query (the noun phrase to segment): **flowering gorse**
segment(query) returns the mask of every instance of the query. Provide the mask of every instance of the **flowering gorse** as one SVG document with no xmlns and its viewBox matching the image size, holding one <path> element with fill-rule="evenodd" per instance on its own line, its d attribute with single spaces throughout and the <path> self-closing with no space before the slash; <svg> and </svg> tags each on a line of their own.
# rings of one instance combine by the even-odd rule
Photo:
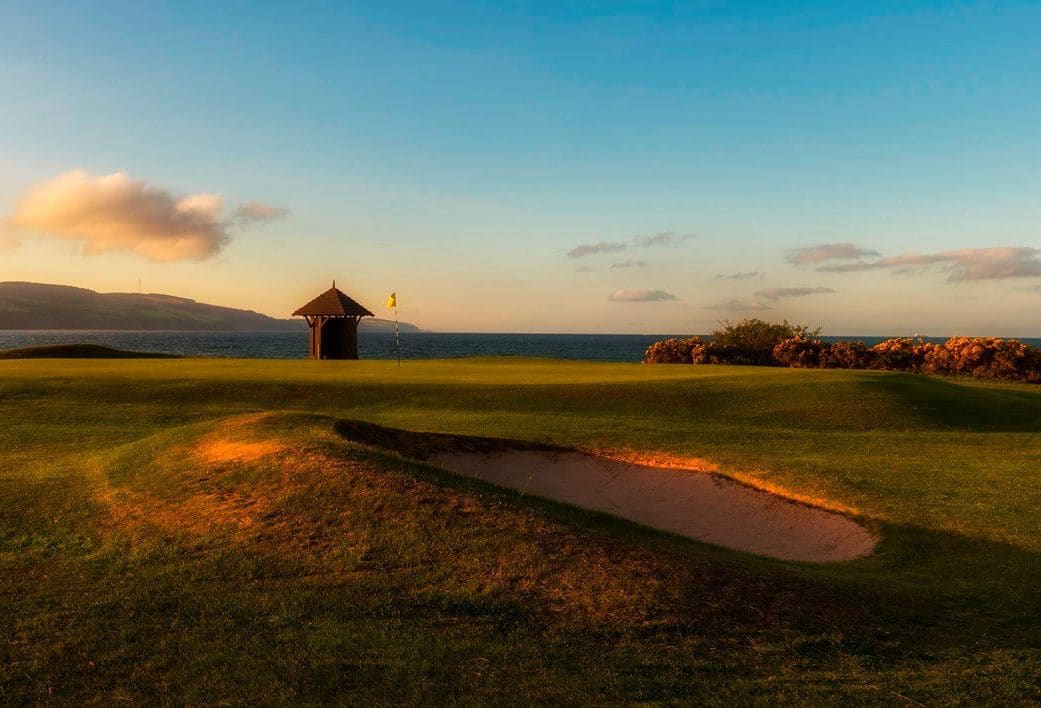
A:
<svg viewBox="0 0 1041 708">
<path fill-rule="evenodd" d="M 872 369 L 1022 382 L 1041 383 L 1041 349 L 1013 339 L 970 337 L 953 337 L 941 344 L 926 341 L 918 337 L 889 339 L 869 347 L 860 342 L 826 342 L 815 338 L 816 332 L 784 323 L 775 326 L 755 319 L 734 325 L 729 324 L 717 334 L 722 335 L 706 342 L 699 337 L 667 340 L 653 344 L 646 352 L 645 363 L 748 364 L 812 368 Z M 791 334 L 777 342 L 776 337 L 785 330 Z"/>
</svg>

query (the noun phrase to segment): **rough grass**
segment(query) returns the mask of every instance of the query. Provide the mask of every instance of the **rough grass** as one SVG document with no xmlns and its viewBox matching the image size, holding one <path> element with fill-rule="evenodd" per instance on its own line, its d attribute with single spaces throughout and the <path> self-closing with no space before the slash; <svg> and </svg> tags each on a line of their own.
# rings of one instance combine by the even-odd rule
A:
<svg viewBox="0 0 1041 708">
<path fill-rule="evenodd" d="M 120 350 L 100 345 L 84 344 L 60 344 L 56 345 L 43 345 L 4 350 L 0 350 L 0 359 L 64 358 L 100 358 L 104 359 L 125 358 L 177 358 L 177 355 L 158 353 L 151 353 Z"/>
<path fill-rule="evenodd" d="M 0 474 L 5 494 L 0 505 L 0 701 L 342 702 L 614 702 L 653 701 L 1009 702 L 1041 700 L 1040 499 L 1041 395 L 1033 388 L 866 372 L 632 366 L 510 360 L 392 364 L 380 362 L 124 361 L 0 362 Z M 493 488 L 347 441 L 334 432 L 341 419 L 360 419 L 408 429 L 508 437 L 588 449 L 694 457 L 792 492 L 855 508 L 885 535 L 877 555 L 833 566 L 785 564 L 716 549 Z"/>
</svg>

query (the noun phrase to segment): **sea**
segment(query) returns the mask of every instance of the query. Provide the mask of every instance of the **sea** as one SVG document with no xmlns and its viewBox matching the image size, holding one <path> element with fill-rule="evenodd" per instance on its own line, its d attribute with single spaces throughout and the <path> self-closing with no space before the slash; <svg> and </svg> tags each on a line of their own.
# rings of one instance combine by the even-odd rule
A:
<svg viewBox="0 0 1041 708">
<path fill-rule="evenodd" d="M 308 357 L 308 332 L 212 332 L 178 331 L 3 330 L 0 334 L 0 350 L 41 345 L 79 343 L 96 344 L 124 350 L 206 357 L 301 359 Z M 400 355 L 404 359 L 450 358 L 496 356 L 518 356 L 614 362 L 640 362 L 648 346 L 657 341 L 675 336 L 684 337 L 691 335 L 651 334 L 519 334 L 410 332 L 400 334 Z M 375 332 L 359 332 L 359 356 L 368 359 L 393 359 L 398 356 L 393 333 Z M 825 341 L 852 340 L 870 345 L 888 338 L 873 336 L 825 337 Z M 1041 347 L 1041 338 L 1020 338 L 1026 343 Z M 945 337 L 925 338 L 937 342 L 945 341 Z"/>
</svg>

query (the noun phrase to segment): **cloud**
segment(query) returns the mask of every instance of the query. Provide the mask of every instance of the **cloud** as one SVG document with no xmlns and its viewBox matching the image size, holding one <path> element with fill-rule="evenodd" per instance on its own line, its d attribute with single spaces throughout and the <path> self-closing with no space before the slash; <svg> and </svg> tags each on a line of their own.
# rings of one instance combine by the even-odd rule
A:
<svg viewBox="0 0 1041 708">
<path fill-rule="evenodd" d="M 732 299 L 725 301 L 705 306 L 705 309 L 711 309 L 732 312 L 754 311 L 761 310 L 770 310 L 774 308 L 764 303 L 744 301 L 742 300 Z"/>
<path fill-rule="evenodd" d="M 623 289 L 615 291 L 609 295 L 608 300 L 614 302 L 646 302 L 669 301 L 679 300 L 675 295 L 662 290 L 631 290 Z"/>
<path fill-rule="evenodd" d="M 633 238 L 633 246 L 640 247 L 670 246 L 694 238 L 694 234 L 679 234 L 674 231 L 664 231 L 648 236 L 638 236 Z"/>
<path fill-rule="evenodd" d="M 611 269 L 640 268 L 646 267 L 648 265 L 646 261 L 632 260 L 626 260 L 626 261 L 615 263 L 610 265 Z"/>
<path fill-rule="evenodd" d="M 10 229 L 35 232 L 82 242 L 86 254 L 91 255 L 111 251 L 126 251 L 155 261 L 202 260 L 215 255 L 229 240 L 225 224 L 220 220 L 224 201 L 217 195 L 201 194 L 178 197 L 167 191 L 133 180 L 123 173 L 92 176 L 81 170 L 73 170 L 34 186 L 23 196 L 6 222 Z"/>
<path fill-rule="evenodd" d="M 0 248 L 18 243 L 10 236 L 17 232 L 32 232 L 82 242 L 85 255 L 93 255 L 111 251 L 129 252 L 156 261 L 203 260 L 214 255 L 230 241 L 229 226 L 272 221 L 287 216 L 288 210 L 253 201 L 242 203 L 225 221 L 223 198 L 212 194 L 178 195 L 133 179 L 122 173 L 93 176 L 82 170 L 73 170 L 31 187 L 22 197 L 11 214 L 3 222 L 6 234 L 0 233 Z"/>
<path fill-rule="evenodd" d="M 897 273 L 912 272 L 921 267 L 936 266 L 948 273 L 948 281 L 952 282 L 1041 276 L 1041 249 L 1029 247 L 992 247 L 988 248 L 962 249 L 930 254 L 910 253 L 869 262 L 865 261 L 819 267 L 819 271 L 842 273 L 878 269 L 887 269 Z"/>
<path fill-rule="evenodd" d="M 283 208 L 269 205 L 254 201 L 249 201 L 238 206 L 235 210 L 234 215 L 234 219 L 239 222 L 244 223 L 267 222 L 277 220 L 288 216 L 290 210 Z"/>
<path fill-rule="evenodd" d="M 824 287 L 778 287 L 761 290 L 753 294 L 758 298 L 771 301 L 775 301 L 786 298 L 803 297 L 815 294 L 830 293 L 838 292 L 832 288 Z"/>
<path fill-rule="evenodd" d="M 764 277 L 765 273 L 758 271 L 749 271 L 747 272 L 740 272 L 729 274 L 717 274 L 713 279 L 720 280 L 743 280 L 760 279 Z"/>
<path fill-rule="evenodd" d="M 602 242 L 593 244 L 584 244 L 577 246 L 568 252 L 567 255 L 572 258 L 579 258 L 595 254 L 616 252 L 627 249 L 626 244 L 615 242 Z"/>
<path fill-rule="evenodd" d="M 580 266 L 573 271 L 576 273 L 583 273 L 592 272 L 595 270 L 591 267 L 587 266 Z"/>
<path fill-rule="evenodd" d="M 795 250 L 788 255 L 787 262 L 797 265 L 811 265 L 834 260 L 850 260 L 869 257 L 876 257 L 880 255 L 877 251 L 861 248 L 849 242 L 843 243 L 824 244 Z"/>
<path fill-rule="evenodd" d="M 581 244 L 568 251 L 567 255 L 572 258 L 579 258 L 592 255 L 622 251 L 631 247 L 636 248 L 646 248 L 660 246 L 671 246 L 695 237 L 695 234 L 680 234 L 674 231 L 665 231 L 647 236 L 634 236 L 630 242 L 612 241 L 605 241 L 589 244 Z"/>
</svg>

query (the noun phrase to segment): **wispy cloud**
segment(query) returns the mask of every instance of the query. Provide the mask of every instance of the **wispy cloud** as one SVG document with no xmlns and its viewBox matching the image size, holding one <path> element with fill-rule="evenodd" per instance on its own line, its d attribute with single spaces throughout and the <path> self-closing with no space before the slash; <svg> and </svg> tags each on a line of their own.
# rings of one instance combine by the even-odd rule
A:
<svg viewBox="0 0 1041 708">
<path fill-rule="evenodd" d="M 647 262 L 638 260 L 627 260 L 625 261 L 611 264 L 609 268 L 613 269 L 642 268 L 648 266 Z"/>
<path fill-rule="evenodd" d="M 665 231 L 645 236 L 635 236 L 629 241 L 604 241 L 596 243 L 578 245 L 566 253 L 570 258 L 579 258 L 598 254 L 618 252 L 632 248 L 646 248 L 676 245 L 684 241 L 695 238 L 694 234 L 685 234 L 674 231 Z"/>
<path fill-rule="evenodd" d="M 677 296 L 662 290 L 633 290 L 624 289 L 615 291 L 609 295 L 608 300 L 614 302 L 647 302 L 670 301 L 678 300 Z"/>
<path fill-rule="evenodd" d="M 994 247 L 988 248 L 962 249 L 930 254 L 912 253 L 870 261 L 858 261 L 851 263 L 820 266 L 819 271 L 842 273 L 880 269 L 887 269 L 896 272 L 911 272 L 920 268 L 935 266 L 948 273 L 948 280 L 952 282 L 1041 276 L 1041 249 L 1029 247 Z"/>
<path fill-rule="evenodd" d="M 683 234 L 669 230 L 646 236 L 637 236 L 633 238 L 633 246 L 640 247 L 672 246 L 695 237 L 695 235 L 687 233 Z"/>
<path fill-rule="evenodd" d="M 587 266 L 580 266 L 573 271 L 576 273 L 585 273 L 592 272 L 595 270 L 591 267 Z"/>
<path fill-rule="evenodd" d="M 254 201 L 250 201 L 242 204 L 237 207 L 234 212 L 234 219 L 239 222 L 248 223 L 265 222 L 277 220 L 285 217 L 289 215 L 289 210 L 284 208 L 269 205 Z"/>
<path fill-rule="evenodd" d="M 616 252 L 627 249 L 626 243 L 614 242 L 601 242 L 593 244 L 585 244 L 579 245 L 569 251 L 567 255 L 572 258 L 579 258 L 597 254 Z"/>
<path fill-rule="evenodd" d="M 788 262 L 797 265 L 812 265 L 835 260 L 850 260 L 864 258 L 876 257 L 880 255 L 877 251 L 862 248 L 850 243 L 840 243 L 824 244 L 798 249 L 790 253 L 787 258 Z"/>
<path fill-rule="evenodd" d="M 72 170 L 33 186 L 22 197 L 5 221 L 8 233 L 31 232 L 81 242 L 85 254 L 92 255 L 112 251 L 129 252 L 154 261 L 203 260 L 214 255 L 229 242 L 228 222 L 224 220 L 224 202 L 220 196 L 205 193 L 182 196 L 131 178 L 123 173 L 93 176 L 82 170 Z M 285 215 L 285 210 L 249 201 L 233 213 L 232 221 L 252 222 L 269 220 Z"/>
<path fill-rule="evenodd" d="M 758 291 L 754 293 L 755 297 L 766 300 L 773 301 L 788 298 L 804 297 L 815 294 L 832 293 L 838 292 L 832 288 L 824 287 L 776 287 Z"/>
<path fill-rule="evenodd" d="M 728 274 L 717 274 L 713 279 L 720 280 L 745 280 L 762 279 L 765 275 L 765 273 L 758 271 L 749 271 L 747 272 L 740 272 Z"/>
<path fill-rule="evenodd" d="M 710 309 L 731 312 L 739 312 L 769 310 L 773 309 L 771 306 L 764 303 L 748 301 L 736 299 L 732 299 L 721 302 L 712 304 L 705 306 L 705 309 Z"/>
</svg>

